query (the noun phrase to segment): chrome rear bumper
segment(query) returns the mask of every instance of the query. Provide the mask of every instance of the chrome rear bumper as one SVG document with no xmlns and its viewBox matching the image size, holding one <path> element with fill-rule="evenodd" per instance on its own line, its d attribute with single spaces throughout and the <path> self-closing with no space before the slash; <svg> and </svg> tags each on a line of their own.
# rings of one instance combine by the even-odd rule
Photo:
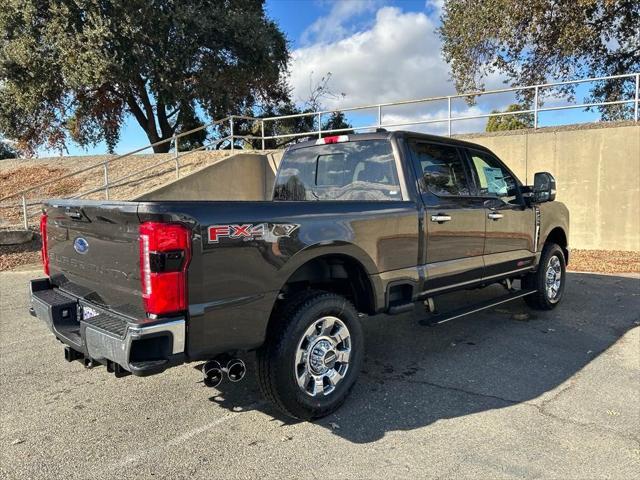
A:
<svg viewBox="0 0 640 480">
<path fill-rule="evenodd" d="M 57 338 L 66 345 L 93 362 L 104 363 L 113 368 L 115 364 L 127 371 L 139 376 L 144 376 L 162 372 L 168 367 L 184 362 L 186 323 L 184 318 L 174 318 L 149 325 L 134 323 L 128 318 L 86 302 L 51 286 L 49 279 L 31 280 L 31 313 L 44 321 Z M 98 314 L 90 318 L 83 318 L 84 308 L 90 309 Z"/>
</svg>

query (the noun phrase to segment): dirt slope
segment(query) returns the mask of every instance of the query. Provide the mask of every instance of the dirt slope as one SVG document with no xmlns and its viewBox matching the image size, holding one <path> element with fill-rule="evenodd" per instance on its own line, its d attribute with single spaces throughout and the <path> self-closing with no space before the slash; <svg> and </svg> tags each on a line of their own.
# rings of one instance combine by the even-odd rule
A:
<svg viewBox="0 0 640 480">
<path fill-rule="evenodd" d="M 53 183 L 27 193 L 26 197 L 30 218 L 38 215 L 40 202 L 45 199 L 68 197 L 97 188 L 101 189 L 82 198 L 105 199 L 105 191 L 101 188 L 104 184 L 104 162 L 115 159 L 115 154 L 101 156 L 59 157 L 33 159 L 20 159 L 0 161 L 0 198 L 15 194 L 23 190 L 45 182 Z M 113 161 L 108 164 L 108 176 L 110 183 L 115 181 L 117 186 L 109 188 L 109 198 L 113 200 L 125 200 L 130 199 L 176 178 L 176 166 L 173 154 L 141 154 Z M 183 176 L 230 156 L 231 151 L 205 151 L 180 155 L 180 175 Z M 0 227 L 21 224 L 22 207 L 20 196 L 0 201 Z M 61 178 L 70 173 L 79 171 L 95 164 L 95 168 L 68 178 Z M 153 166 L 163 160 L 167 161 L 163 165 Z M 145 171 L 126 178 L 134 173 L 145 169 Z"/>
</svg>

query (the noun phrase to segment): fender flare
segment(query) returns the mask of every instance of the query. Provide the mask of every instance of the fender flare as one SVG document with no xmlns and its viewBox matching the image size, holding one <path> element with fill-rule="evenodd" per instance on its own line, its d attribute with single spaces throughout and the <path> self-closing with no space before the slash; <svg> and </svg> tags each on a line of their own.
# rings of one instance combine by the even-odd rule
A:
<svg viewBox="0 0 640 480">
<path fill-rule="evenodd" d="M 277 282 L 279 286 L 278 291 L 282 290 L 286 284 L 299 268 L 312 261 L 327 256 L 335 256 L 344 258 L 353 261 L 361 268 L 365 275 L 368 282 L 367 286 L 371 296 L 371 310 L 375 311 L 380 295 L 384 295 L 383 283 L 378 274 L 378 269 L 376 264 L 366 251 L 359 247 L 351 243 L 344 241 L 333 241 L 329 243 L 321 242 L 310 245 L 296 253 L 283 267 L 279 272 L 278 280 Z"/>
<path fill-rule="evenodd" d="M 378 273 L 377 266 L 371 257 L 361 248 L 351 243 L 344 241 L 333 241 L 329 243 L 321 242 L 314 244 L 308 246 L 296 253 L 285 263 L 279 273 L 279 282 L 282 288 L 293 274 L 301 267 L 310 261 L 322 257 L 332 255 L 348 257 L 358 262 L 362 267 L 367 275 L 371 276 Z"/>
</svg>

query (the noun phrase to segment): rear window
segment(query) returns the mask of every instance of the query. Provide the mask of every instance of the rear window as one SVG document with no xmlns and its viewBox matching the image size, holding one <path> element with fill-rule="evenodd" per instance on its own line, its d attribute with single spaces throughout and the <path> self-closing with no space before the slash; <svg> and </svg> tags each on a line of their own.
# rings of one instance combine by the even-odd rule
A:
<svg viewBox="0 0 640 480">
<path fill-rule="evenodd" d="M 401 195 L 395 161 L 389 140 L 364 140 L 359 141 L 307 147 L 287 152 L 283 158 L 274 189 L 274 200 L 287 200 L 291 201 L 314 200 L 401 200 Z"/>
</svg>

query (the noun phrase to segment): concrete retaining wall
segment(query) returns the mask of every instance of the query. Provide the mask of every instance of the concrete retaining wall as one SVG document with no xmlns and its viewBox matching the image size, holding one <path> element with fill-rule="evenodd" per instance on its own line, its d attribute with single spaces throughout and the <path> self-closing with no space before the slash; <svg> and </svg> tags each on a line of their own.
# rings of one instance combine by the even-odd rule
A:
<svg viewBox="0 0 640 480">
<path fill-rule="evenodd" d="M 609 126 L 603 129 L 601 125 L 593 128 L 561 128 L 463 136 L 466 140 L 487 146 L 509 165 L 523 182 L 531 184 L 535 171 L 549 171 L 556 177 L 558 186 L 557 199 L 567 204 L 571 215 L 570 243 L 572 248 L 640 251 L 640 125 Z M 239 154 L 220 161 L 194 174 L 171 183 L 144 195 L 139 199 L 156 200 L 260 200 L 270 198 L 274 176 L 282 151 L 264 154 Z"/>
<path fill-rule="evenodd" d="M 142 195 L 136 200 L 263 200 L 270 196 L 274 180 L 275 165 L 271 154 L 245 154 L 241 153 L 221 160 L 195 173 L 172 182 Z"/>
</svg>

